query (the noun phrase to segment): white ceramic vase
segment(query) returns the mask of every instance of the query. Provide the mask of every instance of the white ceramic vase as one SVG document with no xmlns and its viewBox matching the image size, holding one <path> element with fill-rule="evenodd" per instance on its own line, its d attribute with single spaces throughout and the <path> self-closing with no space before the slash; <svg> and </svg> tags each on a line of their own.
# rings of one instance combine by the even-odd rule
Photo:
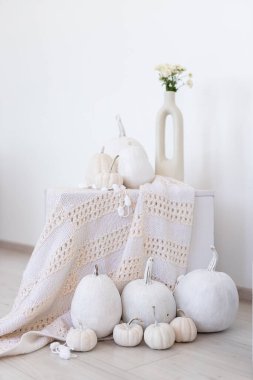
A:
<svg viewBox="0 0 253 380">
<path fill-rule="evenodd" d="M 164 104 L 158 112 L 156 122 L 156 148 L 155 169 L 155 173 L 159 175 L 168 176 L 176 179 L 182 181 L 184 180 L 184 155 L 183 132 L 183 119 L 182 114 L 175 102 L 175 92 L 171 91 L 166 91 L 164 98 Z M 171 159 L 166 157 L 165 137 L 166 123 L 166 118 L 170 115 L 172 119 L 173 131 L 173 155 Z"/>
</svg>

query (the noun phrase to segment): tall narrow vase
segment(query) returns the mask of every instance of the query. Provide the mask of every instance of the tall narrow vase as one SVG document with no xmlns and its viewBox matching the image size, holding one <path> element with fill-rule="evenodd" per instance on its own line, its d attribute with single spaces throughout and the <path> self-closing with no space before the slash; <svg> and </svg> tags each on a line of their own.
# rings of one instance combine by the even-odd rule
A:
<svg viewBox="0 0 253 380">
<path fill-rule="evenodd" d="M 156 174 L 172 177 L 183 182 L 184 178 L 184 155 L 183 132 L 183 119 L 182 114 L 175 102 L 175 92 L 171 91 L 165 91 L 164 103 L 157 115 L 156 124 L 156 149 L 155 170 Z M 166 118 L 170 115 L 172 119 L 173 131 L 173 154 L 172 158 L 167 158 L 166 155 L 165 138 Z"/>
</svg>

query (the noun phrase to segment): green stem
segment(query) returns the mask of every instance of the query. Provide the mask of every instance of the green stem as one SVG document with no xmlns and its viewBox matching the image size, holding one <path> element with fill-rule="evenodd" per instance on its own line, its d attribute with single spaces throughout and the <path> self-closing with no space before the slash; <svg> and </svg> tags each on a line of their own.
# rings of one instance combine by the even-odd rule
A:
<svg viewBox="0 0 253 380">
<path fill-rule="evenodd" d="M 177 315 L 180 317 L 186 317 L 184 311 L 181 309 L 177 309 Z"/>
<path fill-rule="evenodd" d="M 98 275 L 98 266 L 99 265 L 95 264 L 95 268 L 94 273 L 97 277 Z"/>
<path fill-rule="evenodd" d="M 143 322 L 140 318 L 133 318 L 126 324 L 129 326 L 135 321 L 139 321 L 140 323 L 144 323 Z"/>
<path fill-rule="evenodd" d="M 117 155 L 114 159 L 111 166 L 110 171 L 111 174 L 112 172 L 112 170 L 114 165 L 116 161 L 119 157 L 119 155 Z"/>
<path fill-rule="evenodd" d="M 156 319 L 155 306 L 152 306 L 153 310 L 153 312 L 155 323 L 154 322 L 155 326 L 158 326 L 158 323 Z"/>
</svg>

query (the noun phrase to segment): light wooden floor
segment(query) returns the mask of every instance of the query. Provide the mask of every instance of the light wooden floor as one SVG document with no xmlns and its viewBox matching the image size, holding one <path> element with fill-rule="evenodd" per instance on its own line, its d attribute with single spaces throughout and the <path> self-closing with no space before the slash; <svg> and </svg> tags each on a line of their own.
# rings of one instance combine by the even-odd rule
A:
<svg viewBox="0 0 253 380">
<path fill-rule="evenodd" d="M 77 358 L 66 361 L 62 360 L 50 353 L 48 346 L 31 354 L 5 358 L 0 359 L 0 380 L 24 380 L 28 379 L 45 380 L 63 380 L 67 379 L 76 380 L 103 380 L 112 379 L 179 380 L 222 379 L 231 380 L 252 379 L 251 344 L 252 340 L 251 331 L 251 303 L 241 303 L 238 317 L 233 327 L 223 333 L 199 334 L 196 341 L 190 344 L 175 344 L 171 349 L 162 351 L 151 350 L 143 344 L 134 348 L 126 348 L 117 346 L 112 342 L 100 342 L 92 352 L 78 354 Z M 27 254 L 0 250 L 0 316 L 5 315 L 10 308 L 19 285 L 22 273 L 28 259 Z"/>
</svg>

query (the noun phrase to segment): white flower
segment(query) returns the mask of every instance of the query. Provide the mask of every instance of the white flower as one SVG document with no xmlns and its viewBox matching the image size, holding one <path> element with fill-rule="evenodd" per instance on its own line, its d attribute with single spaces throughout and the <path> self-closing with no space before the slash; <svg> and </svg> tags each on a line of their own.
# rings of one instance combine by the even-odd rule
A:
<svg viewBox="0 0 253 380">
<path fill-rule="evenodd" d="M 188 79 L 186 83 L 189 87 L 190 88 L 194 87 L 193 86 L 193 81 L 190 79 Z"/>
<path fill-rule="evenodd" d="M 160 65 L 156 65 L 154 69 L 157 71 L 161 71 L 164 66 L 163 64 L 158 64 Z"/>
<path fill-rule="evenodd" d="M 172 73 L 170 67 L 170 65 L 166 64 L 159 64 L 161 65 L 157 65 L 155 68 L 156 71 L 159 71 L 161 77 L 165 77 L 165 78 L 170 76 Z"/>
<path fill-rule="evenodd" d="M 164 77 L 168 78 L 168 77 L 172 75 L 172 73 L 170 69 L 168 67 L 166 70 L 165 68 L 162 72 L 161 70 L 161 76 Z"/>
<path fill-rule="evenodd" d="M 187 71 L 186 70 L 186 68 L 181 65 L 177 64 L 175 66 L 175 70 L 179 72 Z"/>
</svg>

